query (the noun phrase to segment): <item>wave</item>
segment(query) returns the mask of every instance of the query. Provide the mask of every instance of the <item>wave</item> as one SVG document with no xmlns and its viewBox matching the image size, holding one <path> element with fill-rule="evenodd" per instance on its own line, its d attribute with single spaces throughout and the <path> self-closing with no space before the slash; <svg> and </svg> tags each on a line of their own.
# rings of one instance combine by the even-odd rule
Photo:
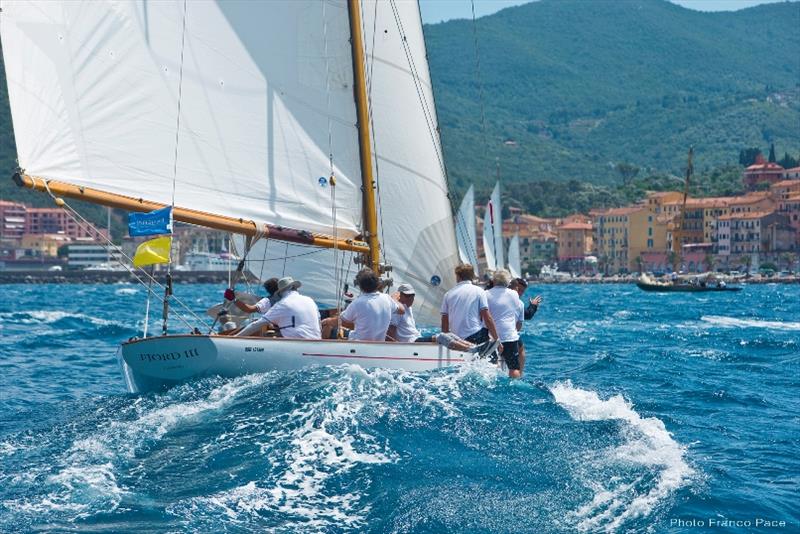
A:
<svg viewBox="0 0 800 534">
<path fill-rule="evenodd" d="M 271 461 L 272 469 L 258 477 L 208 496 L 195 497 L 173 505 L 168 512 L 192 523 L 217 524 L 220 517 L 242 524 L 258 524 L 263 527 L 265 518 L 275 517 L 280 519 L 267 527 L 285 532 L 363 529 L 372 506 L 361 501 L 370 483 L 369 477 L 359 475 L 365 466 L 396 463 L 401 457 L 390 448 L 388 439 L 368 430 L 375 421 L 404 419 L 408 425 L 425 425 L 430 420 L 460 416 L 453 400 L 460 398 L 466 390 L 486 387 L 486 383 L 496 379 L 496 370 L 485 365 L 468 366 L 453 372 L 423 374 L 384 369 L 367 369 L 353 365 L 318 372 L 329 372 L 324 387 L 317 389 L 314 398 L 302 403 L 287 414 L 280 415 L 268 434 L 261 436 L 260 454 Z M 342 482 L 349 477 L 358 479 L 360 484 Z"/>
<path fill-rule="evenodd" d="M 137 288 L 127 287 L 123 287 L 125 288 L 120 288 L 115 290 L 114 294 L 118 296 L 126 296 L 138 294 L 139 290 Z"/>
<path fill-rule="evenodd" d="M 757 328 L 774 330 L 795 331 L 800 331 L 800 322 L 794 322 L 772 321 L 753 319 L 745 319 L 723 316 L 702 316 L 701 320 L 707 323 L 718 326 L 732 328 Z"/>
<path fill-rule="evenodd" d="M 556 402 L 564 408 L 575 421 L 619 421 L 622 425 L 622 444 L 600 453 L 598 462 L 605 465 L 592 465 L 594 477 L 590 475 L 587 484 L 593 493 L 592 500 L 574 511 L 571 518 L 577 522 L 577 528 L 583 532 L 603 530 L 607 532 L 617 531 L 623 523 L 631 519 L 649 515 L 656 505 L 684 485 L 694 471 L 685 461 L 683 447 L 675 442 L 660 419 L 641 417 L 621 395 L 616 395 L 604 400 L 595 392 L 577 388 L 568 381 L 554 384 L 550 389 Z M 642 475 L 635 476 L 629 482 L 618 476 L 610 476 L 601 480 L 595 480 L 598 471 L 602 475 L 604 468 L 620 464 L 645 468 L 653 473 L 655 480 L 651 483 Z"/>
</svg>

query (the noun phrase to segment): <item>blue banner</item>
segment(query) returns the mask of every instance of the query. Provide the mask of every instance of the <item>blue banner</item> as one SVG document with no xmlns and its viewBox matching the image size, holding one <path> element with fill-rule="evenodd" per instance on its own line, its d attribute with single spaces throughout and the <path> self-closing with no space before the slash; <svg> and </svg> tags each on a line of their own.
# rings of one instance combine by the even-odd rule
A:
<svg viewBox="0 0 800 534">
<path fill-rule="evenodd" d="M 167 234 L 171 234 L 171 207 L 167 207 L 147 213 L 130 213 L 128 221 L 128 229 L 130 237 Z"/>
</svg>

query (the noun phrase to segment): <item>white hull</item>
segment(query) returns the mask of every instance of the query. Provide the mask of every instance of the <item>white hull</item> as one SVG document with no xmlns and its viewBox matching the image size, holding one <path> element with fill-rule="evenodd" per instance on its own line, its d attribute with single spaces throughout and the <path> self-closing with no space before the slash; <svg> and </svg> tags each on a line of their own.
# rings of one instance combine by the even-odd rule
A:
<svg viewBox="0 0 800 534">
<path fill-rule="evenodd" d="M 120 361 L 129 391 L 136 393 L 162 390 L 186 381 L 212 375 L 231 377 L 274 370 L 292 370 L 315 365 L 356 364 L 365 367 L 378 367 L 416 371 L 425 371 L 460 364 L 475 358 L 475 354 L 452 350 L 434 343 L 408 343 L 362 342 L 343 340 L 306 340 L 275 338 L 190 335 L 175 335 L 130 341 L 122 345 Z"/>
</svg>

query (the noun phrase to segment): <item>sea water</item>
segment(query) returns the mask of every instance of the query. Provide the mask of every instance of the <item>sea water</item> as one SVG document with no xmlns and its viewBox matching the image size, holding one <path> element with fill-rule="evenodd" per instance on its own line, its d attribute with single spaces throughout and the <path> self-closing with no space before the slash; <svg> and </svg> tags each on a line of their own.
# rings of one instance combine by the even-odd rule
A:
<svg viewBox="0 0 800 534">
<path fill-rule="evenodd" d="M 525 378 L 514 383 L 484 363 L 426 373 L 363 369 L 357 366 L 319 367 L 302 371 L 265 373 L 231 379 L 207 378 L 159 394 L 127 395 L 115 355 L 119 342 L 142 332 L 146 292 L 137 286 L 42 285 L 4 286 L 0 314 L 0 530 L 7 532 L 41 531 L 122 532 L 699 532 L 798 532 L 800 517 L 798 486 L 800 438 L 800 286 L 747 286 L 741 293 L 649 294 L 629 285 L 553 285 L 532 287 L 530 294 L 543 294 L 544 304 L 523 332 L 528 354 Z M 220 300 L 221 288 L 208 285 L 176 285 L 176 295 L 197 314 Z M 172 332 L 189 330 L 183 323 L 172 321 Z"/>
</svg>

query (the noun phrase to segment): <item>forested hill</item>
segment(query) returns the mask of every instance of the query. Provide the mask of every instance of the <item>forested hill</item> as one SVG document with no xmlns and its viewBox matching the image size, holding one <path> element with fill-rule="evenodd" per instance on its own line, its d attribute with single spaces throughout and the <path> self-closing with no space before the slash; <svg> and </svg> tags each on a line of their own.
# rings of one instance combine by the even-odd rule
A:
<svg viewBox="0 0 800 534">
<path fill-rule="evenodd" d="M 800 146 L 800 2 L 775 3 L 733 12 L 702 13 L 683 8 L 663 0 L 540 0 L 473 21 L 457 20 L 424 27 L 445 153 L 456 201 L 473 181 L 482 193 L 491 188 L 497 160 L 503 180 L 533 193 L 537 202 L 517 199 L 528 210 L 559 212 L 577 208 L 563 203 L 570 191 L 556 198 L 550 185 L 526 186 L 538 181 L 612 185 L 620 181 L 619 169 L 640 167 L 639 177 L 665 173 L 682 174 L 688 147 L 694 144 L 697 173 L 726 164 L 738 164 L 739 151 L 753 146 L 766 151 L 773 142 L 779 159 L 786 152 L 798 158 Z M 15 157 L 4 71 L 0 60 L 0 197 L 46 203 L 44 196 L 21 191 L 10 183 Z M 475 31 L 480 59 L 480 75 L 488 131 L 484 142 L 475 54 Z"/>
<path fill-rule="evenodd" d="M 446 159 L 456 193 L 472 182 L 493 181 L 496 157 L 505 181 L 569 180 L 605 183 L 620 180 L 613 165 L 627 161 L 643 169 L 681 174 L 689 145 L 694 145 L 697 170 L 735 162 L 741 148 L 775 146 L 779 155 L 800 150 L 800 2 L 768 4 L 734 12 L 705 13 L 689 10 L 662 0 L 540 0 L 473 21 L 457 20 L 424 27 Z M 488 130 L 486 144 L 482 137 L 478 78 L 481 82 Z M 480 78 L 476 75 L 474 29 L 480 58 Z"/>
</svg>

